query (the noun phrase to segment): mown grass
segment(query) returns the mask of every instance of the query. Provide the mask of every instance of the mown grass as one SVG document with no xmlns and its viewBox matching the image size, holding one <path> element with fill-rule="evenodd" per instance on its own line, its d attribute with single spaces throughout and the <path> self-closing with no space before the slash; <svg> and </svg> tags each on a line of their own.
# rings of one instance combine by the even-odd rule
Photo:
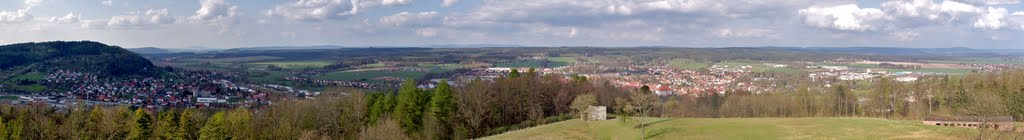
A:
<svg viewBox="0 0 1024 140">
<path fill-rule="evenodd" d="M 742 140 L 751 139 L 963 139 L 973 136 L 979 132 L 975 129 L 934 126 L 922 124 L 918 121 L 891 120 L 872 118 L 681 118 L 677 119 L 665 118 L 634 118 L 633 120 L 623 121 L 617 119 L 602 121 L 583 121 L 576 119 L 519 130 L 488 137 L 481 139 L 520 139 L 543 140 L 582 139 L 640 139 L 640 129 L 636 127 L 641 119 L 651 124 L 646 128 L 646 138 L 651 139 L 738 139 Z"/>
</svg>

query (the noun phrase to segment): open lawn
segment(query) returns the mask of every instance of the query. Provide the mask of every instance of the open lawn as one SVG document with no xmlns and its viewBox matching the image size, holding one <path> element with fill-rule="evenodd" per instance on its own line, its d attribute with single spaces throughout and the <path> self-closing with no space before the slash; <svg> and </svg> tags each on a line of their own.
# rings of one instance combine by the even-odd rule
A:
<svg viewBox="0 0 1024 140">
<path fill-rule="evenodd" d="M 514 131 L 481 139 L 521 139 L 544 140 L 583 139 L 640 139 L 640 131 L 637 119 L 643 119 L 650 124 L 646 129 L 646 138 L 651 139 L 742 139 L 884 139 L 963 139 L 977 135 L 979 131 L 974 129 L 934 126 L 922 124 L 918 121 L 892 120 L 873 118 L 680 118 L 676 119 L 664 118 L 636 118 L 625 122 L 617 119 L 602 121 L 583 121 L 576 119 Z"/>
</svg>

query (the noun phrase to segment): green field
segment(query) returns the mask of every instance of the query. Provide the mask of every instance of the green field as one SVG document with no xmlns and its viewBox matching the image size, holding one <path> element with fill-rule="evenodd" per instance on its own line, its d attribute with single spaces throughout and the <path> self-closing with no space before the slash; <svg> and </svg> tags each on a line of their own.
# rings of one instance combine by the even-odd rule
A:
<svg viewBox="0 0 1024 140">
<path fill-rule="evenodd" d="M 317 79 L 333 80 L 356 81 L 360 81 L 364 80 L 372 82 L 382 82 L 383 78 L 421 78 L 429 73 L 439 73 L 454 70 L 459 68 L 463 68 L 463 65 L 457 64 L 423 64 L 417 67 L 430 69 L 426 72 L 414 71 L 394 71 L 372 70 L 348 71 L 340 71 L 325 73 L 323 75 L 315 77 Z"/>
<path fill-rule="evenodd" d="M 371 81 L 380 81 L 376 78 L 388 77 L 403 78 L 420 78 L 427 74 L 424 72 L 401 71 L 397 72 L 392 72 L 376 70 L 368 70 L 366 71 L 346 71 L 334 72 L 326 73 L 321 76 L 315 77 L 318 79 L 333 80 L 356 81 L 360 81 L 364 80 Z"/>
<path fill-rule="evenodd" d="M 657 118 L 641 118 L 650 123 L 646 129 L 646 138 L 651 139 L 751 139 L 963 139 L 977 135 L 980 131 L 973 129 L 935 126 L 922 124 L 918 121 L 891 120 L 874 118 L 717 118 L 681 118 L 677 119 Z M 583 121 L 576 119 L 514 131 L 483 138 L 484 139 L 521 139 L 544 140 L 581 139 L 640 139 L 640 129 L 636 128 L 639 117 L 632 120 L 624 122 L 618 119 L 602 121 Z M 1006 133 L 999 133 L 1003 135 L 1009 135 Z"/>
<path fill-rule="evenodd" d="M 1024 64 L 1024 61 L 1012 61 L 1000 59 L 987 59 L 977 58 L 979 59 L 975 59 L 955 60 L 924 60 L 925 62 L 936 63 L 941 63 L 958 64 L 962 63 L 967 64 Z"/>
<path fill-rule="evenodd" d="M 182 61 L 189 62 L 201 62 L 220 63 L 234 63 L 253 62 L 260 61 L 275 60 L 282 59 L 281 57 L 267 56 L 248 56 L 244 57 L 239 57 L 223 58 L 201 59 L 186 59 Z"/>
<path fill-rule="evenodd" d="M 770 67 L 767 65 L 761 63 L 739 62 L 720 62 L 714 64 L 717 65 L 729 66 L 729 68 L 738 68 L 742 66 L 751 66 L 750 71 L 753 72 L 763 72 L 780 73 L 784 73 L 793 74 L 801 72 L 802 70 L 791 66 L 787 67 L 776 68 L 774 67 Z"/>
<path fill-rule="evenodd" d="M 670 66 L 678 68 L 682 70 L 692 70 L 694 71 L 703 69 L 709 66 L 708 64 L 687 59 L 677 59 L 669 61 Z"/>
<path fill-rule="evenodd" d="M 16 77 L 11 78 L 6 81 L 0 81 L 1 83 L 6 85 L 10 87 L 5 87 L 14 91 L 27 92 L 41 92 L 47 88 L 39 83 L 49 74 L 37 72 L 31 72 L 29 73 L 23 74 Z M 26 85 L 22 85 L 18 84 L 21 80 L 32 81 L 36 82 L 36 84 Z"/>
<path fill-rule="evenodd" d="M 260 62 L 248 63 L 246 64 L 259 65 L 272 65 L 283 68 L 293 69 L 314 68 L 321 68 L 325 66 L 333 64 L 332 62 L 322 61 L 276 61 L 272 62 Z"/>
<path fill-rule="evenodd" d="M 513 62 L 495 63 L 495 67 L 521 68 L 528 67 L 541 68 L 545 67 L 543 64 L 545 61 L 549 62 L 546 67 L 551 68 L 564 66 L 568 66 L 577 62 L 575 59 L 568 57 L 553 57 L 551 58 L 547 58 L 544 60 L 522 60 Z"/>
</svg>

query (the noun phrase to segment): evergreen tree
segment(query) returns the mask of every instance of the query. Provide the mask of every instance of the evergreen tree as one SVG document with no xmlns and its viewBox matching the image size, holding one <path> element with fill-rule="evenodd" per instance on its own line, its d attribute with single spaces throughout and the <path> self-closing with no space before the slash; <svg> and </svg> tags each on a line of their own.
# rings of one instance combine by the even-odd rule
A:
<svg viewBox="0 0 1024 140">
<path fill-rule="evenodd" d="M 536 71 L 535 68 L 531 67 L 530 67 L 527 72 L 526 75 L 531 77 L 535 77 L 538 76 Z"/>
<path fill-rule="evenodd" d="M 8 129 L 7 131 L 7 126 L 3 119 L 3 117 L 0 117 L 0 139 L 5 139 L 5 140 L 10 138 L 9 135 L 10 133 Z"/>
<path fill-rule="evenodd" d="M 652 92 L 649 86 L 645 85 L 644 85 L 639 89 L 640 93 L 647 94 L 651 93 Z"/>
<path fill-rule="evenodd" d="M 521 75 L 520 74 L 517 69 L 511 69 L 508 77 L 511 78 L 517 78 Z"/>
<path fill-rule="evenodd" d="M 18 140 L 22 139 L 22 135 L 24 128 L 25 117 L 23 117 L 24 113 L 16 119 L 8 124 L 7 124 L 5 132 L 6 133 L 5 138 L 11 140 Z"/>
<path fill-rule="evenodd" d="M 234 139 L 250 139 L 252 138 L 247 138 L 246 133 L 250 127 L 249 124 L 252 117 L 251 113 L 245 108 L 238 108 L 226 114 L 224 120 L 227 124 L 226 126 L 228 134 Z"/>
<path fill-rule="evenodd" d="M 178 129 L 180 120 L 178 119 L 180 118 L 177 114 L 176 115 L 174 110 L 169 110 L 162 112 L 159 116 L 159 120 L 157 130 L 159 132 L 158 137 L 160 139 L 172 139 L 176 136 L 180 135 L 177 130 Z"/>
<path fill-rule="evenodd" d="M 93 139 L 100 139 L 104 138 L 105 134 L 108 132 L 104 132 L 104 128 L 105 124 L 104 123 L 104 119 L 107 115 L 103 108 L 99 106 L 95 106 L 90 112 L 86 125 L 87 137 Z"/>
<path fill-rule="evenodd" d="M 198 128 L 196 125 L 196 122 L 192 119 L 193 113 L 194 111 L 190 109 L 186 109 L 181 112 L 179 119 L 179 124 L 175 138 L 175 139 L 184 140 L 188 140 L 199 139 Z"/>
<path fill-rule="evenodd" d="M 143 108 L 140 108 L 135 111 L 134 127 L 131 130 L 127 139 L 136 140 L 146 139 L 150 139 L 152 135 L 153 131 L 151 125 L 152 122 L 151 117 Z"/>
<path fill-rule="evenodd" d="M 423 99 L 422 98 L 421 91 L 416 87 L 416 83 L 411 79 L 407 79 L 402 85 L 399 91 L 398 100 L 398 104 L 396 107 L 396 111 L 395 116 L 399 117 L 399 123 L 406 132 L 407 133 L 411 133 L 418 132 L 422 127 L 422 117 L 424 113 L 424 106 L 420 103 Z"/>
<path fill-rule="evenodd" d="M 228 123 L 224 120 L 225 112 L 218 112 L 209 118 L 204 126 L 200 129 L 200 135 L 199 140 L 230 140 L 231 138 L 230 134 L 228 134 Z"/>
<path fill-rule="evenodd" d="M 448 139 L 447 134 L 450 134 L 453 126 L 451 124 L 451 116 L 456 110 L 456 105 L 454 99 L 454 91 L 450 87 L 446 79 L 442 79 L 438 86 L 434 90 L 434 92 L 430 100 L 431 109 L 430 109 L 433 116 L 442 130 L 435 130 L 442 133 L 439 138 L 442 139 Z"/>
</svg>

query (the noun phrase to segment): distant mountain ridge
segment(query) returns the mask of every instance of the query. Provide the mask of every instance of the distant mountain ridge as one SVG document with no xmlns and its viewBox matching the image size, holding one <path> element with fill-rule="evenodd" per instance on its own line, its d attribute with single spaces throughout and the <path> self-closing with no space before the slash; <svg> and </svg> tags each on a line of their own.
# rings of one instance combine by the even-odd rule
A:
<svg viewBox="0 0 1024 140">
<path fill-rule="evenodd" d="M 143 54 L 159 54 L 170 53 L 174 53 L 173 51 L 165 49 L 153 47 L 144 47 L 142 48 L 129 48 L 128 50 L 136 53 Z"/>
<path fill-rule="evenodd" d="M 51 42 L 33 42 L 4 45 L 0 46 L 0 74 L 0 78 L 4 78 L 22 73 L 33 72 L 47 73 L 58 70 L 72 70 L 80 72 L 90 72 L 102 76 L 152 76 L 160 74 L 161 70 L 153 65 L 150 61 L 130 51 L 116 46 L 112 46 L 97 42 L 89 41 L 53 41 Z"/>
<path fill-rule="evenodd" d="M 940 48 L 910 48 L 888 47 L 778 47 L 769 46 L 765 47 L 756 47 L 759 48 L 774 49 L 791 51 L 806 52 L 832 53 L 853 54 L 885 55 L 909 55 L 913 56 L 924 55 L 959 55 L 982 54 L 994 53 L 993 51 L 968 48 L 964 47 Z"/>
</svg>

